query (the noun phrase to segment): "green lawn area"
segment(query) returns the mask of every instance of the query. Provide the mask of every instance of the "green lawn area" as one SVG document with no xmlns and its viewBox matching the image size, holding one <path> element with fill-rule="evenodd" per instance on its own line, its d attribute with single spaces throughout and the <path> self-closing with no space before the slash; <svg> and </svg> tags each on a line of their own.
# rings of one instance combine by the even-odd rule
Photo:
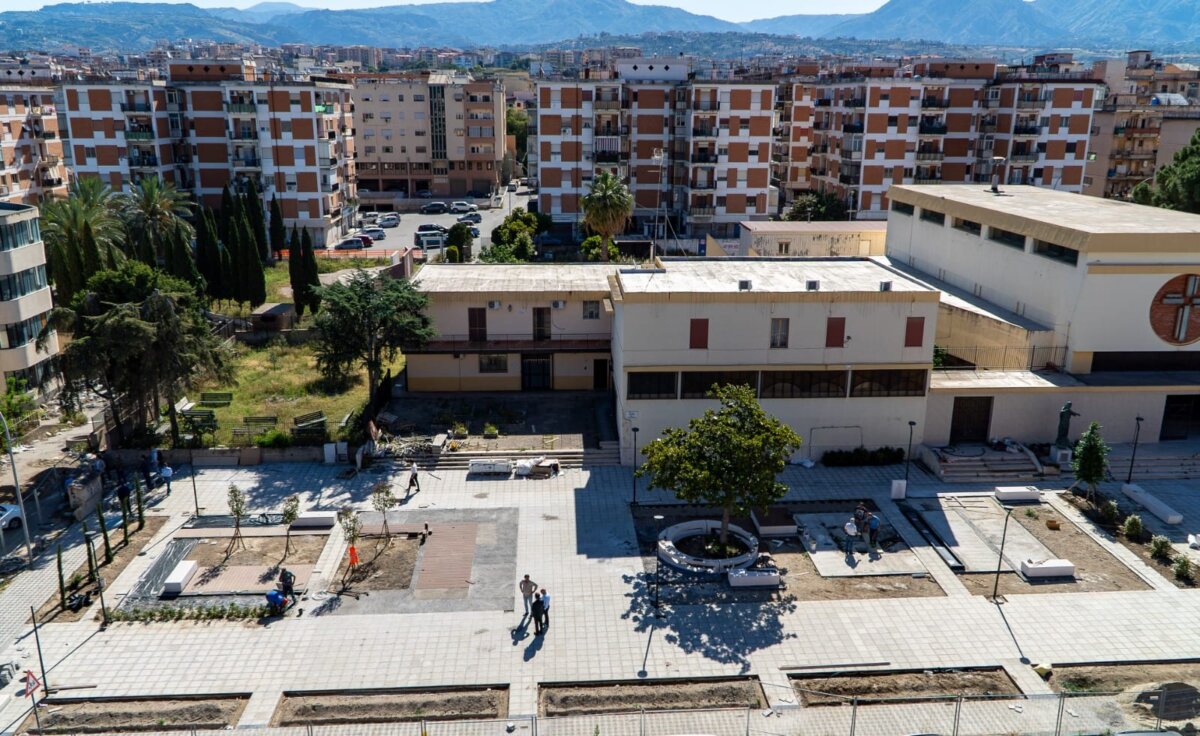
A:
<svg viewBox="0 0 1200 736">
<path fill-rule="evenodd" d="M 287 260 L 282 260 L 264 267 L 267 303 L 292 303 L 291 291 Z M 361 268 L 370 268 L 390 265 L 390 260 L 386 258 L 333 258 L 317 256 L 318 272 L 322 274 Z M 218 312 L 232 317 L 247 318 L 253 310 L 244 305 L 236 305 L 220 303 L 216 305 Z M 307 311 L 298 326 L 307 326 L 311 319 Z"/>
</svg>

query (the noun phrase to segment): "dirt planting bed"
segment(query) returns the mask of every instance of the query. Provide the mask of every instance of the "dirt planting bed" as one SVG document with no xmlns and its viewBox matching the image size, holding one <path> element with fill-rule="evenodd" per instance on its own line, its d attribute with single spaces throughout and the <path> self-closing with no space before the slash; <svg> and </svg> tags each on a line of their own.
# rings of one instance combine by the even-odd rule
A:
<svg viewBox="0 0 1200 736">
<path fill-rule="evenodd" d="M 195 561 L 201 567 L 250 566 L 278 566 L 282 561 L 285 565 L 315 564 L 328 540 L 328 535 L 292 535 L 291 540 L 291 551 L 285 555 L 285 537 L 280 536 L 262 537 L 243 536 L 244 547 L 240 544 L 227 557 L 230 539 L 217 537 L 200 539 L 184 559 Z"/>
<path fill-rule="evenodd" d="M 1148 690 L 1161 683 L 1168 682 L 1182 682 L 1200 687 L 1200 662 L 1185 662 L 1181 663 L 1136 663 L 1113 665 L 1060 666 L 1055 668 L 1049 684 L 1057 692 L 1111 692 L 1127 690 Z"/>
<path fill-rule="evenodd" d="M 541 686 L 539 693 L 539 714 L 545 716 L 593 714 L 658 710 L 741 707 L 765 707 L 766 701 L 761 686 L 755 677 L 706 681 L 641 682 L 637 681 L 580 685 L 559 685 Z"/>
<path fill-rule="evenodd" d="M 348 554 L 344 555 L 336 575 L 331 581 L 331 589 L 340 591 L 343 587 L 349 591 L 380 590 L 403 590 L 410 587 L 420 547 L 419 539 L 394 536 L 388 543 L 382 538 L 362 538 L 357 546 L 360 562 L 355 571 L 347 579 L 346 575 L 349 563 Z"/>
<path fill-rule="evenodd" d="M 247 698 L 232 697 L 228 698 L 136 699 L 103 699 L 68 702 L 56 702 L 51 698 L 40 712 L 42 733 L 96 733 L 118 731 L 149 731 L 207 729 L 222 729 L 235 726 L 247 702 Z M 20 731 L 38 733 L 32 714 L 21 726 Z"/>
<path fill-rule="evenodd" d="M 494 719 L 507 717 L 508 692 L 506 687 L 492 688 L 431 690 L 397 690 L 382 692 L 355 693 L 351 691 L 340 694 L 284 694 L 271 723 L 276 726 L 338 724 L 429 720 Z"/>
<path fill-rule="evenodd" d="M 940 696 L 956 696 L 975 697 L 1005 695 L 1021 696 L 1021 692 L 1001 668 L 977 670 L 933 670 L 914 672 L 869 672 L 793 677 L 793 683 L 803 705 L 808 706 L 840 705 L 855 697 L 859 698 L 859 703 L 884 702 L 894 703 L 899 700 L 922 700 Z"/>
<path fill-rule="evenodd" d="M 1150 552 L 1149 543 L 1153 534 L 1144 533 L 1140 539 L 1130 539 L 1121 532 L 1121 528 L 1127 515 L 1124 505 L 1116 520 L 1105 519 L 1100 509 L 1107 499 L 1098 495 L 1095 506 L 1082 496 L 1067 493 L 1063 495 L 1064 499 L 1078 510 L 1090 521 L 1113 538 L 1117 542 L 1131 551 L 1150 567 L 1170 581 L 1177 587 L 1186 589 L 1197 587 L 1197 573 L 1190 579 L 1182 580 L 1175 577 L 1172 567 L 1172 560 L 1154 557 Z M 1141 516 L 1145 520 L 1145 512 Z"/>
</svg>

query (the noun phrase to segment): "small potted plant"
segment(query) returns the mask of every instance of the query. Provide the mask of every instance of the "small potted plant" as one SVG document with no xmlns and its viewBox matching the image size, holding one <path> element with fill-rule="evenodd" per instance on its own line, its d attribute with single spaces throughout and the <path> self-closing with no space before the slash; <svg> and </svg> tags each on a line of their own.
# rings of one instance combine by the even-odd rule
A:
<svg viewBox="0 0 1200 736">
<path fill-rule="evenodd" d="M 494 424 L 490 422 L 484 423 L 483 434 L 486 439 L 494 439 L 498 437 L 499 433 L 498 427 Z"/>
<path fill-rule="evenodd" d="M 451 432 L 453 437 L 457 439 L 464 439 L 468 437 L 468 432 L 467 425 L 463 422 L 457 421 L 453 424 Z"/>
</svg>

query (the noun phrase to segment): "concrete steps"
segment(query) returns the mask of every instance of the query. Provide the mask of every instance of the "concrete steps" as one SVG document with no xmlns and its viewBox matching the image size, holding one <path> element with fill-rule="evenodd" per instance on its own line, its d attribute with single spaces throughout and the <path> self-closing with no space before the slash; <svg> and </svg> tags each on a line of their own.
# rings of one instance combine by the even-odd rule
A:
<svg viewBox="0 0 1200 736">
<path fill-rule="evenodd" d="M 466 470 L 473 459 L 506 459 L 513 460 L 542 457 L 557 459 L 563 468 L 577 468 L 601 465 L 620 465 L 619 449 L 611 448 L 600 449 L 582 449 L 543 451 L 482 451 L 446 452 L 436 458 L 431 469 L 453 469 Z"/>
<path fill-rule="evenodd" d="M 1173 480 L 1200 479 L 1200 456 L 1177 456 L 1153 455 L 1147 456 L 1140 453 L 1133 464 L 1133 474 L 1134 482 L 1149 480 Z M 1130 457 L 1109 457 L 1109 468 L 1114 480 L 1124 481 L 1129 475 Z"/>
<path fill-rule="evenodd" d="M 946 483 L 964 482 L 996 481 L 1000 482 L 1037 480 L 1043 477 L 1034 463 L 1023 454 L 997 453 L 990 453 L 980 457 L 952 457 L 943 462 L 939 462 L 935 473 Z"/>
</svg>

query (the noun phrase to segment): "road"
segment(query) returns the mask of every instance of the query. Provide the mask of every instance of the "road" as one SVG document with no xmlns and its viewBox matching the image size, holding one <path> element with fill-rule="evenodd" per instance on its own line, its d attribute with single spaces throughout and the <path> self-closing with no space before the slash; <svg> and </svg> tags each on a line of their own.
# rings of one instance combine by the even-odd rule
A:
<svg viewBox="0 0 1200 736">
<path fill-rule="evenodd" d="M 414 244 L 414 236 L 419 226 L 428 223 L 438 224 L 448 228 L 455 224 L 460 214 L 425 215 L 416 213 L 402 213 L 399 227 L 386 229 L 386 239 L 376 242 L 365 252 L 369 255 L 371 250 L 392 250 Z M 526 207 L 529 199 L 528 194 L 505 193 L 499 207 L 478 210 L 483 221 L 474 225 L 480 230 L 480 237 L 474 244 L 476 254 L 486 242 L 492 229 L 500 225 L 510 211 L 518 207 Z"/>
</svg>

